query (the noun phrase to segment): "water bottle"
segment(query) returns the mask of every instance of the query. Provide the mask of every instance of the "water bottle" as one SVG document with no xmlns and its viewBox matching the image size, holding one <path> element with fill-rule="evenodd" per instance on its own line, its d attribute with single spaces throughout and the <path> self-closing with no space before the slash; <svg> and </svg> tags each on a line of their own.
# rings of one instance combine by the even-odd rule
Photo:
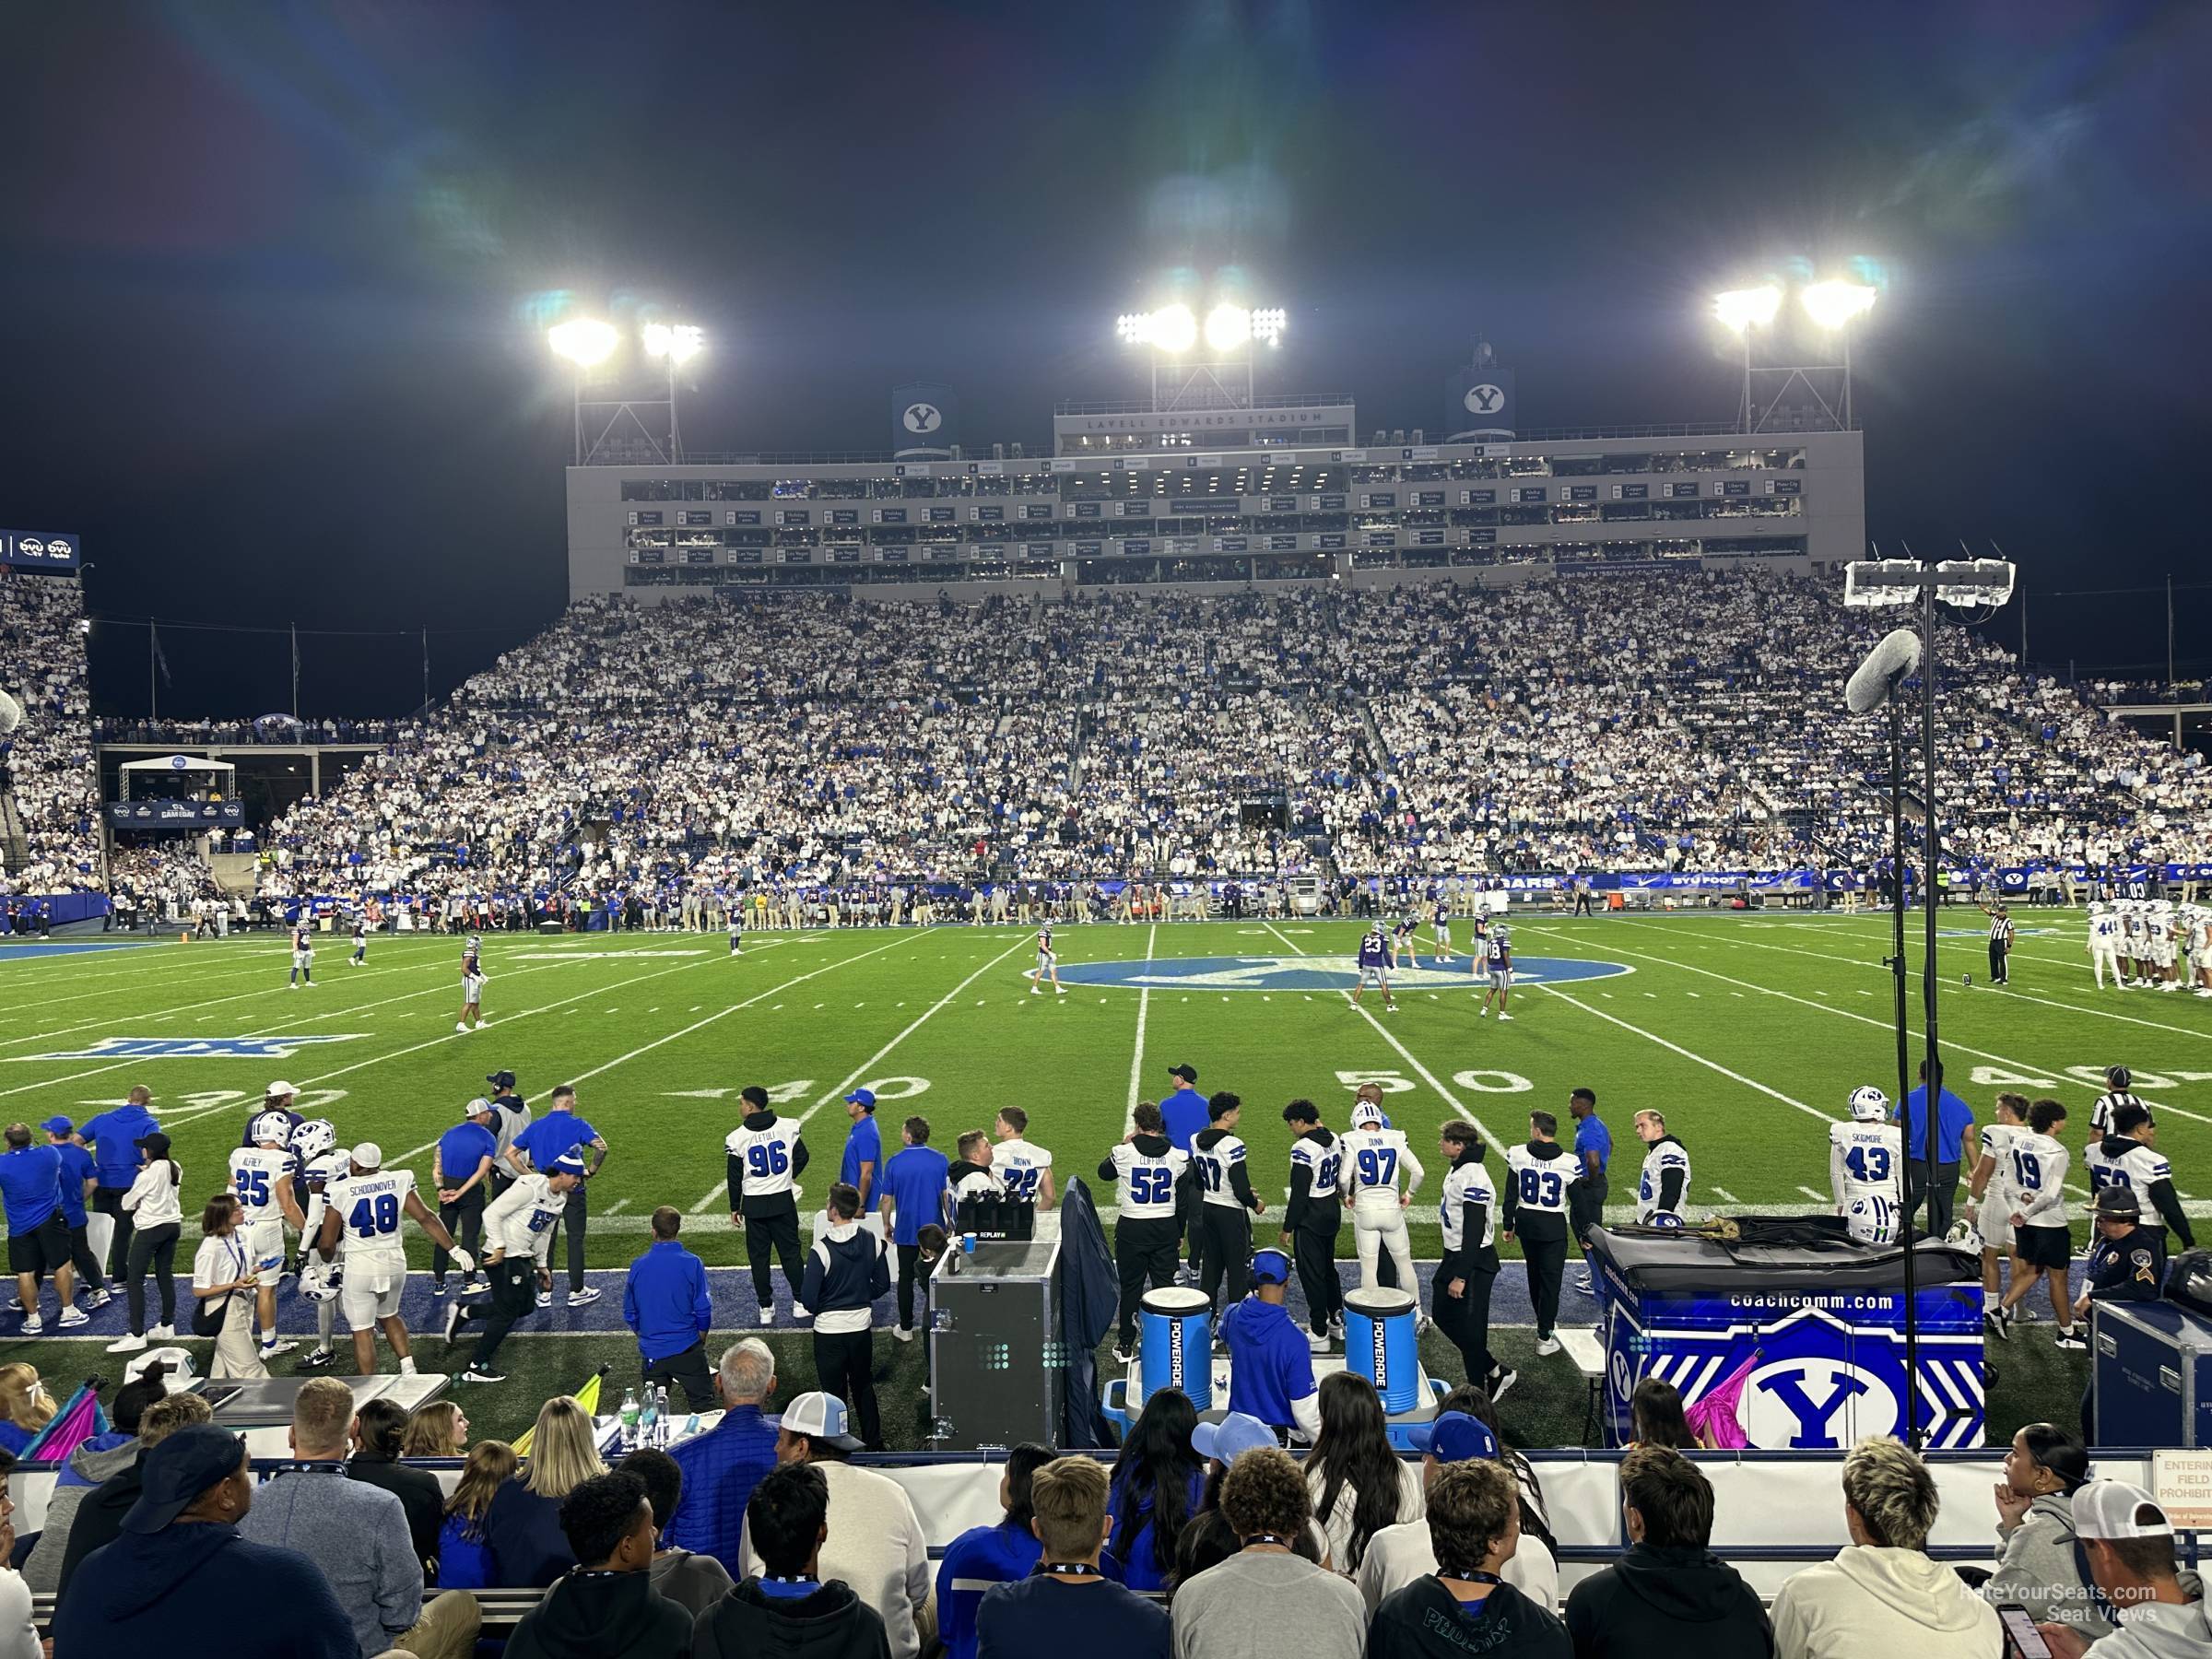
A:
<svg viewBox="0 0 2212 1659">
<path fill-rule="evenodd" d="M 658 1414 L 656 1401 L 656 1390 L 649 1384 L 643 1392 L 639 1422 L 639 1445 L 653 1446 L 657 1444 Z"/>
<path fill-rule="evenodd" d="M 619 1410 L 621 1443 L 626 1452 L 636 1448 L 640 1417 L 640 1407 L 635 1388 L 625 1391 Z"/>
<path fill-rule="evenodd" d="M 668 1391 L 665 1383 L 657 1388 L 656 1415 L 660 1438 L 657 1443 L 664 1450 L 673 1440 L 673 1427 L 670 1417 Z"/>
</svg>

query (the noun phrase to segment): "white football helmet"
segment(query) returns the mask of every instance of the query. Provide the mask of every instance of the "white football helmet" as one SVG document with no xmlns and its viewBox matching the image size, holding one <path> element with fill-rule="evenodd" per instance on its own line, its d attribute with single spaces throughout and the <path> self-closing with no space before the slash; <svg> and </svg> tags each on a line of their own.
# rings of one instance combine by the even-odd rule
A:
<svg viewBox="0 0 2212 1659">
<path fill-rule="evenodd" d="M 251 1127 L 252 1139 L 257 1145 L 265 1142 L 273 1141 L 281 1146 L 288 1142 L 292 1134 L 292 1124 L 288 1116 L 283 1112 L 265 1112 L 255 1117 Z"/>
<path fill-rule="evenodd" d="M 292 1131 L 291 1148 L 303 1163 L 311 1163 L 335 1147 L 336 1142 L 335 1125 L 326 1118 L 304 1121 Z"/>
<path fill-rule="evenodd" d="M 1864 1122 L 1881 1121 L 1887 1117 L 1889 1106 L 1888 1099 L 1880 1089 L 1872 1086 L 1864 1086 L 1853 1090 L 1849 1100 L 1849 1110 L 1853 1120 Z"/>
<path fill-rule="evenodd" d="M 1381 1125 L 1385 1115 L 1379 1105 L 1371 1100 L 1360 1100 L 1353 1106 L 1350 1115 L 1351 1125 L 1355 1127 L 1376 1127 Z"/>
<path fill-rule="evenodd" d="M 317 1254 L 310 1252 L 300 1278 L 300 1293 L 308 1300 L 321 1302 L 335 1300 L 342 1287 L 342 1265 L 336 1262 L 324 1263 Z"/>
</svg>

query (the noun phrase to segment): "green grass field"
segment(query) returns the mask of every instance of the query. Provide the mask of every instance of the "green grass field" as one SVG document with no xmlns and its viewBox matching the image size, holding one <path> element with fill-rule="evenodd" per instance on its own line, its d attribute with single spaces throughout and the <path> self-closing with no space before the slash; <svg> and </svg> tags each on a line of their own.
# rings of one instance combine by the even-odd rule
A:
<svg viewBox="0 0 2212 1659">
<path fill-rule="evenodd" d="M 1695 1159 L 1694 1201 L 1714 1211 L 1826 1206 L 1826 1127 L 1857 1084 L 1896 1085 L 1884 919 L 1776 913 L 1512 919 L 1523 974 L 1509 1025 L 1479 1018 L 1465 957 L 1401 988 L 1395 1013 L 1343 995 L 1359 924 L 1335 922 L 1066 927 L 1057 935 L 1065 996 L 1029 995 L 1031 933 L 1013 926 L 756 935 L 735 960 L 719 935 L 497 935 L 485 944 L 487 1029 L 456 1035 L 458 941 L 380 937 L 355 970 L 343 935 L 322 940 L 314 990 L 289 993 L 282 936 L 41 955 L 0 947 L 0 1119 L 82 1118 L 147 1083 L 194 1194 L 220 1187 L 219 1165 L 270 1078 L 300 1084 L 302 1110 L 335 1120 L 343 1144 L 371 1138 L 428 1180 L 430 1145 L 494 1069 L 512 1068 L 534 1103 L 566 1080 L 614 1150 L 593 1189 L 592 1264 L 618 1267 L 635 1254 L 656 1204 L 697 1213 L 686 1239 L 712 1265 L 742 1262 L 743 1241 L 726 1226 L 721 1145 L 749 1082 L 806 1120 L 818 1160 L 804 1202 L 818 1203 L 846 1128 L 839 1099 L 856 1085 L 877 1091 L 888 1147 L 910 1112 L 928 1117 L 938 1147 L 1017 1102 L 1063 1172 L 1091 1177 L 1135 1100 L 1159 1098 L 1173 1063 L 1198 1066 L 1201 1088 L 1241 1093 L 1258 1191 L 1275 1206 L 1286 1182 L 1284 1100 L 1305 1094 L 1340 1128 L 1352 1085 L 1373 1078 L 1424 1159 L 1445 1118 L 1470 1117 L 1500 1145 L 1523 1138 L 1531 1108 L 1564 1112 L 1570 1088 L 1594 1087 L 1620 1147 L 1615 1198 L 1633 1184 L 1632 1111 L 1660 1107 Z M 1982 1112 L 2001 1087 L 2061 1098 L 2076 1114 L 2065 1140 L 2078 1152 L 2105 1065 L 2132 1065 L 2194 1215 L 2211 1212 L 2212 1004 L 2190 996 L 2091 990 L 2079 913 L 2022 912 L 2010 990 L 1987 989 L 1981 917 L 1963 906 L 1944 915 L 1941 1035 L 1951 1085 Z M 624 1341 L 516 1336 L 513 1382 L 470 1395 L 490 1418 L 521 1413 Z M 1993 1431 L 2007 1412 L 2057 1416 L 2080 1374 L 2032 1334 L 2004 1350 L 2009 1379 L 1992 1398 Z M 1531 1385 L 1520 1406 L 1534 1442 L 1579 1426 L 1579 1389 Z M 138 1038 L 210 1043 L 253 1038 L 259 1053 L 151 1056 Z M 53 1373 L 60 1342 L 0 1342 L 0 1359 L 29 1357 Z M 912 1348 L 890 1356 L 892 1390 L 916 1383 L 920 1361 Z M 1417 1254 L 1434 1254 L 1433 1210 L 1415 1206 Z"/>
</svg>

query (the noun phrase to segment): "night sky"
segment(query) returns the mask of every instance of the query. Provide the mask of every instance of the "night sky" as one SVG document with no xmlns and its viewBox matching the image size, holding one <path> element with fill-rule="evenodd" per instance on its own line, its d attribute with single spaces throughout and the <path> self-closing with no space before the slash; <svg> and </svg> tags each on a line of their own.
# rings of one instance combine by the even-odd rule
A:
<svg viewBox="0 0 2212 1659">
<path fill-rule="evenodd" d="M 967 440 L 1048 445 L 1054 400 L 1139 394 L 1112 326 L 1181 272 L 1238 271 L 1255 302 L 1286 305 L 1291 331 L 1262 389 L 1354 392 L 1363 426 L 1439 426 L 1444 377 L 1480 331 L 1517 371 L 1525 428 L 1727 418 L 1737 394 L 1731 344 L 1704 313 L 1710 292 L 1786 271 L 1877 270 L 1884 291 L 1856 350 L 1871 535 L 1885 550 L 1997 544 L 2024 569 L 2036 657 L 2163 669 L 2163 601 L 2058 594 L 2212 579 L 2194 487 L 2206 452 L 2212 191 L 2212 6 L 2056 0 L 1767 5 L 971 5 L 145 4 L 0 12 L 0 524 L 83 533 L 97 614 L 375 633 L 428 628 L 439 691 L 548 622 L 566 596 L 561 482 L 571 411 L 539 330 L 564 310 L 700 322 L 712 341 L 684 396 L 690 449 L 885 449 L 889 387 L 921 378 L 958 388 Z M 164 628 L 163 712 L 254 715 L 289 703 L 284 640 Z M 302 713 L 396 712 L 421 698 L 418 640 L 305 637 Z M 148 688 L 145 629 L 104 625 L 92 641 L 100 707 L 142 712 Z M 2183 594 L 2182 666 L 2212 667 L 2212 588 Z"/>
</svg>

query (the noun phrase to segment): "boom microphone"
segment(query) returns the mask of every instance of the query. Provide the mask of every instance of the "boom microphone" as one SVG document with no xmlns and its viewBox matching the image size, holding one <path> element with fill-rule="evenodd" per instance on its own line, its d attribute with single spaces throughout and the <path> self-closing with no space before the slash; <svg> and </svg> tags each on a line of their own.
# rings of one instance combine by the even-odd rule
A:
<svg viewBox="0 0 2212 1659">
<path fill-rule="evenodd" d="M 1846 704 L 1852 714 L 1863 714 L 1881 706 L 1900 681 L 1919 665 L 1922 646 L 1916 634 L 1909 629 L 1898 629 L 1884 637 L 1847 681 Z"/>
</svg>

